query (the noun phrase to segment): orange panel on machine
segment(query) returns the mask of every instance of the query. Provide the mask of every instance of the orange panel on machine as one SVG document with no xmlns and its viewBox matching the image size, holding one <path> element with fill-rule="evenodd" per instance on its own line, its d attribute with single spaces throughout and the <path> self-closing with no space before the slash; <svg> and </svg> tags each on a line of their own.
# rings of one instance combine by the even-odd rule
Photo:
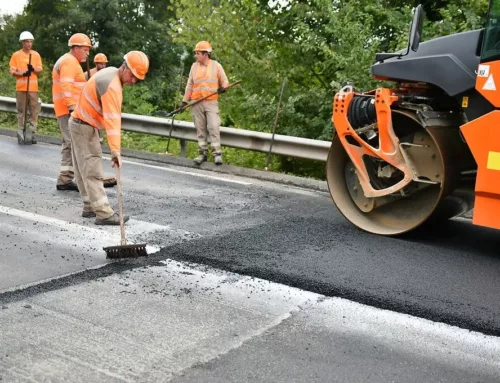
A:
<svg viewBox="0 0 500 383">
<path fill-rule="evenodd" d="M 478 166 L 475 190 L 476 198 L 473 219 L 474 224 L 500 229 L 500 111 L 496 110 L 466 124 L 461 126 L 461 130 L 474 157 Z"/>
<path fill-rule="evenodd" d="M 487 63 L 483 64 L 480 64 L 477 71 L 477 75 L 475 89 L 480 93 L 491 103 L 496 107 L 500 107 L 500 61 L 496 61 Z"/>
</svg>

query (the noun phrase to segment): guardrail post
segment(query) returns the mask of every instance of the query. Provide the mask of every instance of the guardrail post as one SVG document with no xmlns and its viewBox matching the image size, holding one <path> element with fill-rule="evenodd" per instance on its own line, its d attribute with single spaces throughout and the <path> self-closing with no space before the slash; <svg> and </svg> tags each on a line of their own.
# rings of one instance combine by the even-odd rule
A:
<svg viewBox="0 0 500 383">
<path fill-rule="evenodd" d="M 187 154 L 187 141 L 183 139 L 180 139 L 180 152 L 179 156 L 185 158 L 186 158 Z"/>
<path fill-rule="evenodd" d="M 274 142 L 276 129 L 277 128 L 280 111 L 283 95 L 284 90 L 287 83 L 287 79 L 285 78 L 282 85 L 280 94 L 279 101 L 277 108 L 277 112 L 276 115 L 270 144 L 269 149 L 266 160 L 265 170 L 267 171 L 269 167 L 270 159 L 271 154 Z"/>
</svg>

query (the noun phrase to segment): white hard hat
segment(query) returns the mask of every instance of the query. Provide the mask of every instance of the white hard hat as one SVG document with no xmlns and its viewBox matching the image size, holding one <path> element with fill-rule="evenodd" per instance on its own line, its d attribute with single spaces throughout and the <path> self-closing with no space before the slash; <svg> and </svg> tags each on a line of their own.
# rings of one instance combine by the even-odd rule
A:
<svg viewBox="0 0 500 383">
<path fill-rule="evenodd" d="M 34 40 L 34 36 L 29 32 L 28 31 L 24 31 L 20 34 L 19 41 L 30 40 Z"/>
</svg>

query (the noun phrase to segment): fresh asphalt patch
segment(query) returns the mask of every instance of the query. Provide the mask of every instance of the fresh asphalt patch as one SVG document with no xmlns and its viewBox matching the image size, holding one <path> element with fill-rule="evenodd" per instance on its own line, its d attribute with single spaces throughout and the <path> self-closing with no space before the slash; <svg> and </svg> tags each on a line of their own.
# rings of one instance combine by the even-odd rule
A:
<svg viewBox="0 0 500 383">
<path fill-rule="evenodd" d="M 241 274 L 248 275 L 332 297 L 339 297 L 376 307 L 448 324 L 490 335 L 500 336 L 500 308 L 498 304 L 500 273 L 499 241 L 495 231 L 476 227 L 464 222 L 449 222 L 439 227 L 429 228 L 401 238 L 387 238 L 360 232 L 347 223 L 332 226 L 330 221 L 310 216 L 280 220 L 215 237 L 194 240 L 162 249 L 159 254 L 175 260 L 203 264 Z"/>
</svg>

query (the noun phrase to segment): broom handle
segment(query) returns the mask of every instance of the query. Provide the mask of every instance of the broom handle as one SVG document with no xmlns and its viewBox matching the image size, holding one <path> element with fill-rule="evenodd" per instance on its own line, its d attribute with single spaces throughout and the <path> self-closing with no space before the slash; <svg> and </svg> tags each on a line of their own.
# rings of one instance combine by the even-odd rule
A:
<svg viewBox="0 0 500 383">
<path fill-rule="evenodd" d="M 124 224 L 123 213 L 123 203 L 122 190 L 122 186 L 120 174 L 120 167 L 117 166 L 116 173 L 116 177 L 118 189 L 118 198 L 119 216 L 120 222 L 121 242 L 121 246 L 126 245 L 126 241 Z"/>
</svg>

